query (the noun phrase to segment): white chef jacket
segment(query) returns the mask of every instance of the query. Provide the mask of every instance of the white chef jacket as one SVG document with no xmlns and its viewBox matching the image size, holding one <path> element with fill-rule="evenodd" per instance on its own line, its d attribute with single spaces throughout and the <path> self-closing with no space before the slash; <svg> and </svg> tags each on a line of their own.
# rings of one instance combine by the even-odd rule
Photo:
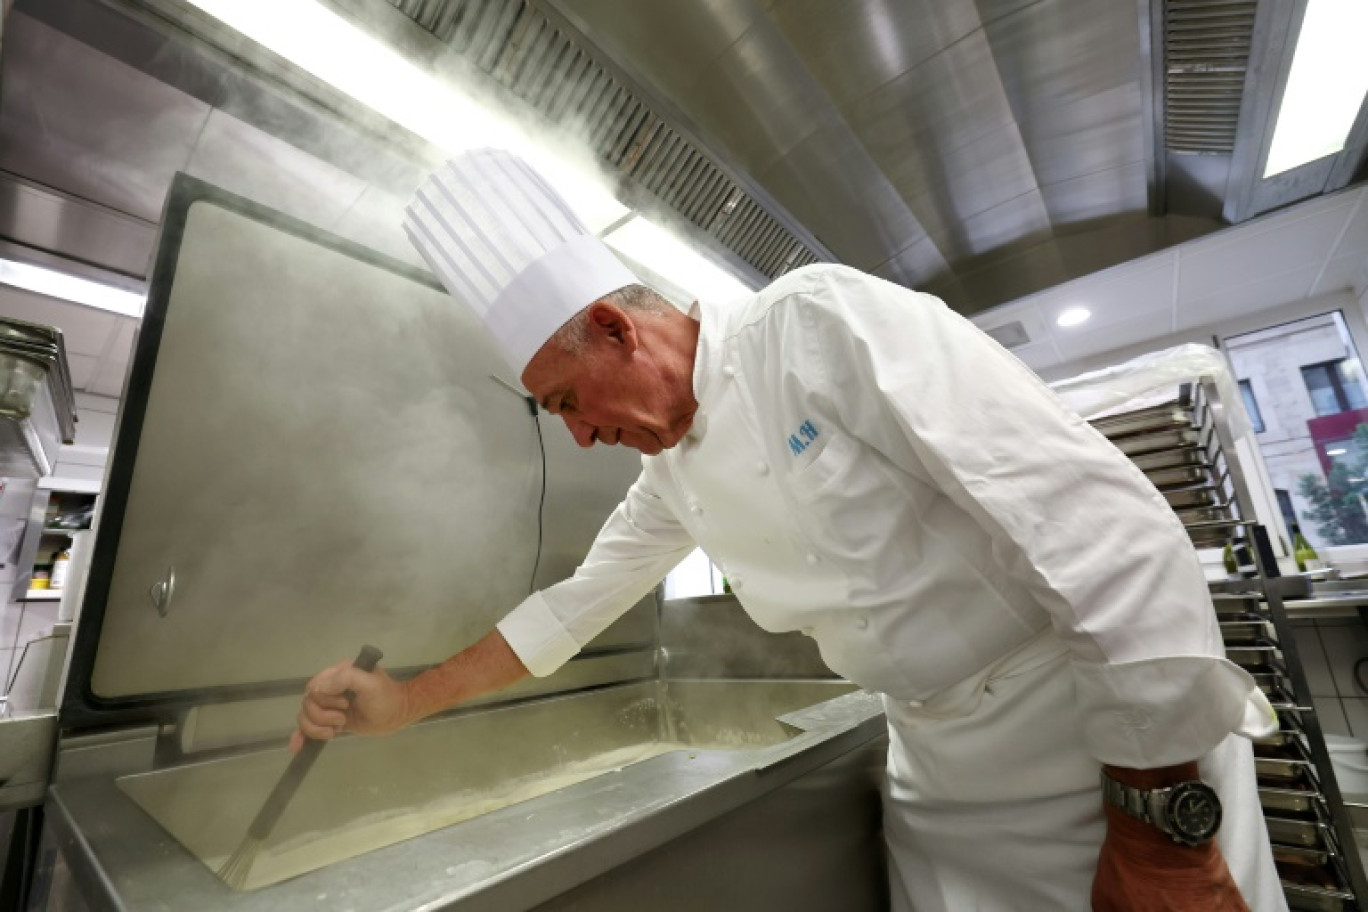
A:
<svg viewBox="0 0 1368 912">
<path fill-rule="evenodd" d="M 497 626 L 532 674 L 549 675 L 650 590 L 696 543 L 724 569 L 744 609 L 767 631 L 811 634 L 832 671 L 904 705 L 950 719 L 973 712 L 994 669 L 1048 660 L 1050 650 L 1068 650 L 1084 746 L 1098 761 L 1137 769 L 1172 765 L 1205 755 L 1231 733 L 1262 734 L 1276 726 L 1275 714 L 1249 675 L 1226 659 L 1200 564 L 1180 522 L 1144 475 L 1012 356 L 937 299 L 840 266 L 816 265 L 791 272 L 754 296 L 726 305 L 702 304 L 693 382 L 699 409 L 693 430 L 677 447 L 643 459 L 643 469 L 573 577 L 528 597 Z"/>
</svg>

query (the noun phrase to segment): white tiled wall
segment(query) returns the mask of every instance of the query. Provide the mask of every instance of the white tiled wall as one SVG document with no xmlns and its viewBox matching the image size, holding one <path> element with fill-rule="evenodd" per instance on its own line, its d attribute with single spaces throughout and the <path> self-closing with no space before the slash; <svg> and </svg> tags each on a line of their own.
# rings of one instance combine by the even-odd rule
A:
<svg viewBox="0 0 1368 912">
<path fill-rule="evenodd" d="M 1356 618 L 1327 620 L 1293 619 L 1296 644 L 1306 672 L 1313 701 L 1324 732 L 1351 736 L 1368 742 L 1368 690 L 1355 679 L 1354 668 L 1359 659 L 1368 659 L 1368 626 Z M 1368 684 L 1368 660 L 1361 675 Z"/>
</svg>

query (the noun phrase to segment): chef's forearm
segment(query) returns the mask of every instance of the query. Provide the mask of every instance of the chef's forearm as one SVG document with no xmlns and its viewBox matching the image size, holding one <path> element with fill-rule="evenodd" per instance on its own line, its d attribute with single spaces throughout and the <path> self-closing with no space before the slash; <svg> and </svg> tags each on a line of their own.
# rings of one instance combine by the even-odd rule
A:
<svg viewBox="0 0 1368 912">
<path fill-rule="evenodd" d="M 529 676 L 529 672 L 499 631 L 495 629 L 471 646 L 438 665 L 403 683 L 406 723 L 411 723 L 487 693 L 505 688 Z"/>
</svg>

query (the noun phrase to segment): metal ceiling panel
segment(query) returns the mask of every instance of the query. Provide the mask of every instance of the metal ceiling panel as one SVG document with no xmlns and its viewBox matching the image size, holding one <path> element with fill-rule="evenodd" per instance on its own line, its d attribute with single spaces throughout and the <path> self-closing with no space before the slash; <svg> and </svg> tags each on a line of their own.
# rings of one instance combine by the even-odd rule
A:
<svg viewBox="0 0 1368 912">
<path fill-rule="evenodd" d="M 664 2 L 625 4 L 618 0 L 569 0 L 563 5 L 566 11 L 587 21 L 603 24 L 612 31 L 603 31 L 603 38 L 615 44 L 641 49 L 648 53 L 654 68 L 649 75 L 672 92 L 682 92 L 695 83 L 744 35 L 764 19 L 763 11 L 753 3 L 730 0 L 690 0 L 686 3 Z"/>
<path fill-rule="evenodd" d="M 984 29 L 1002 85 L 1016 115 L 1025 120 L 1033 113 L 1062 104 L 1082 101 L 1119 88 L 1136 85 L 1140 75 L 1137 51 L 1139 46 L 1138 17 L 1133 6 L 1121 3 L 1100 4 L 1093 0 L 1044 0 L 987 24 Z"/>
<path fill-rule="evenodd" d="M 165 193 L 175 171 L 183 169 L 211 108 L 205 103 L 15 11 L 8 18 L 3 70 L 0 74 L 0 118 L 5 124 L 0 136 L 0 168 L 155 223 L 159 219 Z"/>
<path fill-rule="evenodd" d="M 857 268 L 872 269 L 926 236 L 907 204 L 844 125 L 836 123 L 817 131 L 771 167 L 755 175 L 797 219 L 823 228 L 819 239 L 843 261 Z M 939 270 L 917 278 L 922 280 L 938 274 Z"/>
<path fill-rule="evenodd" d="M 980 255 L 989 253 L 1012 243 L 1025 243 L 1048 236 L 1050 229 L 1048 216 L 1040 192 L 1034 188 L 985 210 L 962 219 L 966 241 L 973 253 Z"/>
<path fill-rule="evenodd" d="M 923 63 L 980 27 L 979 16 L 973 0 L 856 0 L 842 3 L 840 15 L 831 15 L 830 0 L 790 0 L 776 4 L 771 15 L 776 28 L 791 45 L 834 105 L 847 107 Z"/>
<path fill-rule="evenodd" d="M 931 149 L 946 155 L 997 129 L 1014 121 L 986 36 L 980 30 L 874 92 L 843 113 L 877 162 L 897 161 L 908 149 Z"/>
<path fill-rule="evenodd" d="M 747 32 L 701 73 L 701 78 L 672 94 L 676 101 L 697 113 L 698 124 L 721 144 L 739 164 L 751 171 L 761 171 L 812 132 L 831 107 L 824 94 L 791 47 L 775 29 L 767 24 Z"/>
<path fill-rule="evenodd" d="M 1143 110 L 1141 93 L 1135 83 L 1115 88 L 1071 102 L 1033 111 L 1021 121 L 1022 136 L 1040 184 L 1047 185 L 1136 163 L 1144 163 L 1146 159 L 1142 125 Z"/>
<path fill-rule="evenodd" d="M 1057 226 L 1061 226 L 1128 215 L 1139 217 L 1145 214 L 1148 204 L 1146 164 L 1141 161 L 1042 186 L 1040 191 L 1051 222 Z"/>
<path fill-rule="evenodd" d="M 942 256 L 939 249 L 930 238 L 924 238 L 870 269 L 874 274 L 886 279 L 897 282 L 911 288 L 924 288 L 932 278 L 947 274 L 948 265 Z"/>
</svg>

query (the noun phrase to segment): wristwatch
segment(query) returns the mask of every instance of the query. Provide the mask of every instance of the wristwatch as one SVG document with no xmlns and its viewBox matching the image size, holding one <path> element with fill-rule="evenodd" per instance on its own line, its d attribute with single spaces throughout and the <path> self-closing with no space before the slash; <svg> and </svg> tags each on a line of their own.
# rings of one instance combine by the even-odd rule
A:
<svg viewBox="0 0 1368 912">
<path fill-rule="evenodd" d="M 1146 790 L 1126 785 L 1110 777 L 1103 771 L 1101 778 L 1104 801 L 1134 817 L 1151 824 L 1177 842 L 1191 847 L 1206 844 L 1218 831 L 1222 818 L 1221 802 L 1213 787 L 1197 780 L 1181 782 L 1170 787 Z"/>
</svg>

